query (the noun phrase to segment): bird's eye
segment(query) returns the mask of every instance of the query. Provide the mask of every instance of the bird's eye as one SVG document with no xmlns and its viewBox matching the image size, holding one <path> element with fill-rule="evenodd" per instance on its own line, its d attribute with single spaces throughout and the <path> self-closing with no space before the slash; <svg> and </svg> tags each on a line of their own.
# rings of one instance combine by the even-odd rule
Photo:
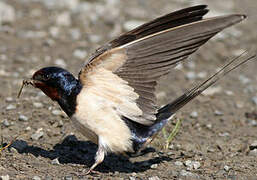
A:
<svg viewBox="0 0 257 180">
<path fill-rule="evenodd" d="M 45 81 L 50 79 L 50 75 L 49 74 L 45 74 L 42 76 Z"/>
</svg>

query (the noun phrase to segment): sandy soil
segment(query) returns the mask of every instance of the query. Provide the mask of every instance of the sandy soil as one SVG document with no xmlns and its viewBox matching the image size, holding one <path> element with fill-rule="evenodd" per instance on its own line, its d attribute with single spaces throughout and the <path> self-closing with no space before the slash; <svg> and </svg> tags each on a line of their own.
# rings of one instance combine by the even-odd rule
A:
<svg viewBox="0 0 257 180">
<path fill-rule="evenodd" d="M 181 1 L 177 0 L 121 1 L 116 0 L 108 1 L 65 1 L 61 4 L 50 0 L 5 0 L 4 4 L 9 4 L 13 10 L 14 19 L 2 23 L 0 30 L 0 119 L 1 126 L 0 134 L 3 138 L 3 146 L 19 135 L 12 147 L 2 152 L 0 158 L 0 179 L 72 179 L 180 179 L 255 179 L 257 175 L 256 165 L 257 147 L 254 143 L 257 139 L 257 79 L 256 72 L 257 64 L 256 60 L 230 74 L 209 90 L 207 95 L 202 95 L 190 103 L 177 114 L 175 119 L 167 125 L 166 129 L 169 133 L 174 126 L 177 117 L 182 119 L 182 125 L 179 132 L 167 150 L 163 149 L 165 138 L 161 132 L 143 156 L 128 159 L 111 153 L 101 165 L 95 169 L 101 173 L 84 176 L 82 171 L 88 168 L 93 162 L 96 146 L 88 141 L 72 127 L 71 122 L 55 103 L 35 89 L 26 88 L 20 99 L 16 98 L 22 79 L 29 77 L 37 69 L 45 66 L 58 65 L 69 69 L 72 73 L 77 74 L 85 61 L 93 50 L 105 42 L 136 25 L 177 9 L 197 4 L 207 3 L 211 11 L 210 16 L 223 14 L 238 13 L 248 14 L 249 18 L 242 23 L 226 30 L 208 43 L 179 68 L 163 79 L 157 93 L 160 100 L 160 105 L 168 102 L 213 73 L 230 58 L 245 50 L 251 50 L 256 52 L 257 36 L 257 19 L 256 15 L 257 1 L 251 0 Z"/>
</svg>

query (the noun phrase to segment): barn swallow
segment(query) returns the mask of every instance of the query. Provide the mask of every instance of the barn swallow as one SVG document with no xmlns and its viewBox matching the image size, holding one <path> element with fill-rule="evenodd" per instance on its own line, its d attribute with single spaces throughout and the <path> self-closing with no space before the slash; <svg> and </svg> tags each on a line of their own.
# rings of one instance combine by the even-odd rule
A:
<svg viewBox="0 0 257 180">
<path fill-rule="evenodd" d="M 90 168 L 87 173 L 92 172 L 94 168 L 104 160 L 105 155 L 109 152 L 120 154 L 126 152 L 138 152 L 147 145 L 173 116 L 177 111 L 230 71 L 253 58 L 253 56 L 243 60 L 239 57 L 232 60 L 219 71 L 202 83 L 183 94 L 175 100 L 160 108 L 157 108 L 155 92 L 160 77 L 169 73 L 176 64 L 184 60 L 215 35 L 224 29 L 238 23 L 247 17 L 244 15 L 237 14 L 207 18 L 202 18 L 208 12 L 207 5 L 198 5 L 170 13 L 140 26 L 135 29 L 125 33 L 113 40 L 107 43 L 95 51 L 81 70 L 77 79 L 67 70 L 57 67 L 46 67 L 39 70 L 34 73 L 31 79 L 23 81 L 23 85 L 29 84 L 41 90 L 54 101 L 57 101 L 60 106 L 69 117 L 77 129 L 92 142 L 98 145 L 94 163 Z M 235 62 L 239 63 L 232 67 Z"/>
</svg>

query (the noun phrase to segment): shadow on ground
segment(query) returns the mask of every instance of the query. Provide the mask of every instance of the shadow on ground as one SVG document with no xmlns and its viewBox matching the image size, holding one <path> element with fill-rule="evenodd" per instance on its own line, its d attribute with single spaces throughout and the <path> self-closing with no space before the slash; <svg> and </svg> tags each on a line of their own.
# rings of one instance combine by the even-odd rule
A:
<svg viewBox="0 0 257 180">
<path fill-rule="evenodd" d="M 94 144 L 88 141 L 81 141 L 77 140 L 76 136 L 70 135 L 65 138 L 62 143 L 54 145 L 53 150 L 46 150 L 36 146 L 29 146 L 26 141 L 21 140 L 17 140 L 13 143 L 11 147 L 15 148 L 20 154 L 25 154 L 27 153 L 32 154 L 37 157 L 40 156 L 46 158 L 48 158 L 52 160 L 58 158 L 60 164 L 65 164 L 69 164 L 67 163 L 84 165 L 89 168 L 93 163 L 95 154 L 97 150 L 97 145 Z M 163 161 L 171 161 L 172 159 L 164 155 L 157 155 L 159 156 L 147 160 L 136 162 L 130 162 L 129 157 L 114 155 L 116 154 L 109 154 L 105 159 L 103 163 L 99 165 L 96 169 L 97 171 L 106 173 L 111 172 L 115 172 L 115 171 L 127 173 L 138 172 L 142 172 L 147 170 L 151 168 L 151 165 L 160 163 Z M 141 155 L 144 156 L 152 152 L 156 151 L 152 148 L 148 148 L 143 151 Z"/>
</svg>

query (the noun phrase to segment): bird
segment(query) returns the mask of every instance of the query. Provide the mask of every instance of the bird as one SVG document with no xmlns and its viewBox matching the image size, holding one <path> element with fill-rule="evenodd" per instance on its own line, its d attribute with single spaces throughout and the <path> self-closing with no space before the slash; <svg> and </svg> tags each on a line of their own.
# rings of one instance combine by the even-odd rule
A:
<svg viewBox="0 0 257 180">
<path fill-rule="evenodd" d="M 113 40 L 106 43 L 95 51 L 82 67 L 77 78 L 67 70 L 59 67 L 45 67 L 36 71 L 30 79 L 25 79 L 19 92 L 20 97 L 23 86 L 30 85 L 41 90 L 54 101 L 57 101 L 60 106 L 70 119 L 79 132 L 89 140 L 98 145 L 94 163 L 85 174 L 93 173 L 96 166 L 103 162 L 106 155 L 110 152 L 120 154 L 127 152 L 138 153 L 149 144 L 160 131 L 175 114 L 179 110 L 185 105 L 204 91 L 222 77 L 242 64 L 253 58 L 253 56 L 243 59 L 239 57 L 234 58 L 225 65 L 216 73 L 205 81 L 187 91 L 183 94 L 167 104 L 160 107 L 157 106 L 157 98 L 155 94 L 156 88 L 161 77 L 168 74 L 176 65 L 186 59 L 197 50 L 211 38 L 224 29 L 240 22 L 246 18 L 246 15 L 238 14 L 233 14 L 207 18 L 203 18 L 209 11 L 206 5 L 197 5 L 172 12 L 155 19 L 121 35 Z M 237 65 L 231 66 L 238 61 Z"/>
</svg>

